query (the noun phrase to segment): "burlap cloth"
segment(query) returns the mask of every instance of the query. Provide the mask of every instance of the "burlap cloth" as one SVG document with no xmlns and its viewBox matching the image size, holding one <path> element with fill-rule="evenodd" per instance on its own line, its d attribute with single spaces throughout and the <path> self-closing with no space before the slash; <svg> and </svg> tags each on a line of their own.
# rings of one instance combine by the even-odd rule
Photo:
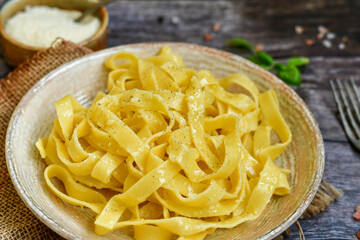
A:
<svg viewBox="0 0 360 240">
<path fill-rule="evenodd" d="M 17 68 L 5 78 L 0 81 L 0 239 L 63 239 L 35 217 L 22 201 L 14 188 L 7 170 L 5 158 L 5 140 L 7 127 L 12 114 L 15 108 L 21 99 L 30 88 L 39 80 L 54 69 L 67 62 L 74 59 L 85 55 L 92 52 L 91 50 L 69 42 L 61 41 L 56 43 L 53 47 L 38 53 L 28 61 Z"/>
<path fill-rule="evenodd" d="M 12 114 L 15 108 L 21 99 L 25 94 L 34 84 L 51 71 L 59 66 L 76 58 L 83 56 L 92 52 L 91 50 L 69 42 L 63 41 L 58 41 L 52 47 L 37 54 L 25 63 L 21 65 L 6 77 L 0 81 L 0 238 L 13 240 L 22 239 L 63 239 L 35 217 L 22 201 L 13 186 L 7 170 L 5 156 L 5 140 L 7 127 Z M 323 182 L 314 200 L 304 215 L 307 216 L 313 216 L 324 210 L 332 201 L 342 195 L 340 191 L 325 182 Z M 300 234 L 302 232 L 299 222 L 297 224 Z M 281 235 L 276 239 L 282 239 Z"/>
</svg>

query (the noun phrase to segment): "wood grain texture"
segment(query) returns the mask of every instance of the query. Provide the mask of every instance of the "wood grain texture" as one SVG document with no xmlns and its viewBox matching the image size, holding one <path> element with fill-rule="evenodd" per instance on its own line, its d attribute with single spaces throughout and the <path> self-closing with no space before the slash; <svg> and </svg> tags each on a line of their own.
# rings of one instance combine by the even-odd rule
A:
<svg viewBox="0 0 360 240">
<path fill-rule="evenodd" d="M 121 0 L 108 6 L 110 17 L 108 47 L 131 43 L 157 41 L 168 41 L 187 42 L 214 47 L 242 55 L 239 50 L 227 47 L 224 42 L 232 38 L 239 37 L 245 38 L 255 44 L 263 44 L 264 50 L 269 52 L 280 60 L 296 55 L 310 56 L 311 62 L 303 71 L 303 84 L 299 87 L 294 88 L 307 104 L 317 120 L 324 138 L 326 151 L 326 162 L 324 179 L 345 192 L 344 197 L 331 205 L 322 213 L 315 217 L 300 220 L 306 239 L 352 239 L 360 229 L 360 223 L 355 221 L 352 217 L 355 206 L 360 203 L 360 154 L 349 143 L 338 120 L 334 103 L 328 82 L 332 78 L 346 78 L 351 75 L 360 81 L 360 1 L 354 0 L 298 0 L 290 1 L 284 0 L 212 1 L 127 1 Z M 319 25 L 323 25 L 338 35 L 332 42 L 334 46 L 329 49 L 324 47 L 320 41 L 316 40 L 317 29 Z M 1 57 L 0 62 L 0 76 L 4 76 L 11 70 Z M 342 36 L 347 36 L 349 40 L 346 49 L 340 50 L 337 46 Z M 296 35 L 294 29 L 295 25 L 306 27 L 303 35 Z M 298 239 L 297 228 L 293 226 L 291 235 L 284 239 Z M 214 23 L 219 23 L 221 27 L 219 33 L 212 33 Z M 310 47 L 305 45 L 305 39 L 315 39 L 315 44 Z M 207 33 L 211 33 L 212 41 L 205 41 L 202 36 Z"/>
<path fill-rule="evenodd" d="M 263 44 L 265 50 L 279 57 L 293 55 L 321 56 L 342 55 L 359 55 L 360 49 L 358 42 L 360 37 L 360 29 L 358 29 L 360 1 L 330 0 L 326 1 L 322 0 L 315 1 L 309 0 L 297 1 L 275 0 L 268 1 L 256 0 L 249 1 L 120 1 L 109 5 L 111 35 L 116 37 L 109 40 L 109 46 L 127 43 L 150 41 L 184 41 L 228 49 L 224 44 L 224 40 L 240 36 L 256 44 Z M 349 45 L 347 49 L 341 51 L 336 47 L 326 50 L 319 40 L 311 47 L 305 47 L 305 39 L 316 39 L 318 25 L 323 25 L 339 36 L 349 36 Z M 212 32 L 213 23 L 219 23 L 221 27 L 219 33 L 213 34 L 212 42 L 206 42 L 203 38 L 203 34 Z M 295 25 L 301 25 L 306 28 L 302 35 L 295 35 L 294 29 Z M 157 17 L 162 17 L 163 21 L 159 22 Z M 174 17 L 179 20 L 174 22 Z M 338 39 L 332 43 L 338 43 Z"/>
</svg>

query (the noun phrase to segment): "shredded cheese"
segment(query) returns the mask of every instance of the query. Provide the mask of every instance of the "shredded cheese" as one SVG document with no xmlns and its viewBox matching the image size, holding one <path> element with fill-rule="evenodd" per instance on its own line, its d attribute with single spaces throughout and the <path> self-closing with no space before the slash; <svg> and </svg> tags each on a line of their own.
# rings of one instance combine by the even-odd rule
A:
<svg viewBox="0 0 360 240">
<path fill-rule="evenodd" d="M 96 32 L 100 25 L 100 20 L 94 16 L 89 16 L 80 23 L 75 22 L 74 20 L 81 15 L 81 12 L 76 10 L 66 10 L 44 6 L 27 6 L 24 11 L 19 12 L 8 20 L 5 25 L 5 31 L 14 39 L 26 45 L 34 47 L 45 48 L 50 47 L 54 40 L 58 37 L 77 43 L 79 43 L 91 37 Z"/>
</svg>

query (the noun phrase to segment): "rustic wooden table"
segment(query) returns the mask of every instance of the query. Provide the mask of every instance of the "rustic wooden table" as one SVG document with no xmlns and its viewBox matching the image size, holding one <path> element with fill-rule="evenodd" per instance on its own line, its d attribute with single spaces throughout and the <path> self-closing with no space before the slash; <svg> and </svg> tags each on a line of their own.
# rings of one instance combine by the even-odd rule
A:
<svg viewBox="0 0 360 240">
<path fill-rule="evenodd" d="M 344 79 L 350 77 L 360 80 L 360 1 L 356 0 L 297 0 L 289 1 L 285 0 L 217 1 L 129 1 L 120 0 L 108 6 L 110 17 L 108 47 L 131 43 L 158 41 L 166 41 L 187 42 L 214 47 L 238 54 L 242 54 L 239 50 L 227 47 L 224 42 L 229 39 L 237 37 L 244 38 L 255 44 L 262 44 L 264 49 L 279 60 L 283 60 L 294 55 L 309 56 L 311 61 L 303 72 L 303 82 L 301 86 L 294 89 L 305 101 L 316 118 L 324 138 L 326 154 L 326 161 L 324 179 L 345 192 L 344 197 L 332 204 L 322 213 L 315 217 L 300 220 L 306 239 L 354 239 L 356 234 L 360 229 L 360 222 L 355 221 L 352 217 L 355 206 L 360 204 L 360 154 L 349 143 L 338 120 L 335 106 L 329 85 L 329 79 L 339 78 Z M 331 41 L 332 46 L 328 49 L 316 37 L 320 24 L 326 27 L 337 36 Z M 5 76 L 12 69 L 0 58 L 0 77 Z M 296 227 L 292 226 L 292 234 L 284 239 L 299 239 Z M 344 36 L 349 39 L 345 49 L 341 50 L 338 46 Z M 295 33 L 294 29 L 296 25 L 304 26 L 304 34 L 299 35 Z M 214 23 L 219 23 L 221 27 L 217 33 L 212 32 Z M 312 39 L 316 42 L 311 47 L 305 44 L 306 39 Z M 203 36 L 209 32 L 212 36 L 212 41 L 206 41 Z"/>
</svg>

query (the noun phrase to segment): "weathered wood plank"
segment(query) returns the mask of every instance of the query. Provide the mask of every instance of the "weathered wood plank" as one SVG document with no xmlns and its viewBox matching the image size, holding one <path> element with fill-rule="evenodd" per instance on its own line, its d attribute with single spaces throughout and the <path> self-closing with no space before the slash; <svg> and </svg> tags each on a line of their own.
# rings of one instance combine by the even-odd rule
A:
<svg viewBox="0 0 360 240">
<path fill-rule="evenodd" d="M 342 128 L 337 118 L 336 110 L 336 106 L 330 89 L 329 80 L 337 78 L 346 79 L 350 77 L 355 77 L 360 87 L 360 57 L 354 57 L 350 58 L 344 57 L 315 57 L 311 59 L 310 64 L 304 69 L 302 77 L 303 81 L 302 86 L 294 88 L 307 104 L 317 120 L 325 140 L 340 141 L 347 141 Z"/>
<path fill-rule="evenodd" d="M 354 220 L 352 216 L 356 205 L 360 204 L 360 187 L 359 183 L 360 161 L 360 154 L 353 149 L 349 144 L 343 143 L 325 142 L 326 158 L 326 164 L 325 168 L 324 179 L 338 188 L 344 190 L 344 197 L 332 204 L 322 213 L 315 217 L 311 218 L 301 219 L 300 222 L 305 234 L 306 239 L 355 239 L 351 236 L 354 235 L 360 230 L 360 225 L 358 221 Z M 297 228 L 293 226 L 291 235 L 284 239 L 298 239 Z"/>
<path fill-rule="evenodd" d="M 223 41 L 236 37 L 242 37 L 254 43 L 264 44 L 264 49 L 277 56 L 304 55 L 308 56 L 359 55 L 360 51 L 359 41 L 360 31 L 358 27 L 360 5 L 359 1 L 350 1 L 338 0 L 326 1 L 322 0 L 316 1 L 297 1 L 275 0 L 270 1 L 252 0 L 250 1 L 120 1 L 109 5 L 111 36 L 109 40 L 109 46 L 113 46 L 128 43 L 151 41 L 183 41 L 227 49 Z M 327 49 L 318 40 L 311 48 L 305 45 L 305 40 L 310 38 L 316 40 L 317 29 L 319 25 L 324 25 L 340 37 L 333 41 L 335 48 Z M 212 32 L 212 27 L 215 22 L 220 23 L 221 27 L 219 32 L 213 35 L 213 39 L 210 43 L 203 39 L 203 34 Z M 350 45 L 344 50 L 340 50 L 336 47 L 341 36 L 348 36 Z M 294 31 L 295 25 L 301 25 L 306 28 L 302 35 L 296 35 Z M 162 22 L 157 21 L 159 17 L 163 18 Z M 179 22 L 173 21 L 174 17 Z"/>
</svg>

